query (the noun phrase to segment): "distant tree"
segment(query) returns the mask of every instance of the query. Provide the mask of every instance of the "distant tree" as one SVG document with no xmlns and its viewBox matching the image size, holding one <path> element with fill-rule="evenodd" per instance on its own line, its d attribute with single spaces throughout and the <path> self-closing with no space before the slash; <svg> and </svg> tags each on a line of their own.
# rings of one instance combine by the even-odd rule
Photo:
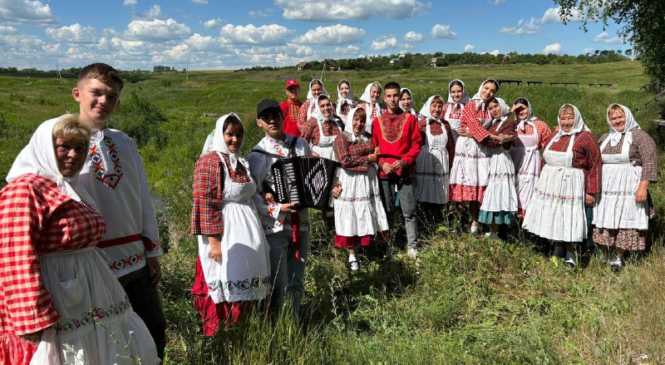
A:
<svg viewBox="0 0 665 365">
<path fill-rule="evenodd" d="M 579 11 L 583 17 L 582 29 L 586 31 L 588 22 L 594 23 L 601 20 L 606 27 L 610 19 L 622 26 L 618 33 L 633 45 L 632 53 L 640 54 L 640 59 L 645 68 L 645 72 L 654 82 L 665 83 L 665 22 L 663 18 L 665 11 L 665 1 L 641 0 L 554 0 L 560 7 L 560 12 L 565 24 L 572 16 L 574 11 Z"/>
</svg>

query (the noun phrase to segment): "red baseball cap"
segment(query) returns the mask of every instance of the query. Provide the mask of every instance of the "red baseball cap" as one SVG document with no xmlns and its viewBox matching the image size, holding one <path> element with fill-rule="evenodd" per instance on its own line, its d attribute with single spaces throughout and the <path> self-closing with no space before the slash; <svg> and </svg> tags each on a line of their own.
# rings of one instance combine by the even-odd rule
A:
<svg viewBox="0 0 665 365">
<path fill-rule="evenodd" d="M 300 87 L 300 85 L 298 81 L 293 79 L 286 81 L 286 87 L 284 87 L 288 89 L 291 86 L 296 86 Z"/>
</svg>

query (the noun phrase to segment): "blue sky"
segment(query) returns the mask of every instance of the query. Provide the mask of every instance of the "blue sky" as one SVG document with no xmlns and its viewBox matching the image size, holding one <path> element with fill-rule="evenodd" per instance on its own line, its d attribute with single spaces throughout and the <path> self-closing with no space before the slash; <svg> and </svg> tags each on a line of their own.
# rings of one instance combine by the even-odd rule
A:
<svg viewBox="0 0 665 365">
<path fill-rule="evenodd" d="M 460 53 L 466 51 L 481 53 L 550 53 L 575 55 L 600 50 L 624 50 L 632 47 L 617 37 L 617 24 L 610 24 L 604 31 L 601 24 L 591 24 L 587 33 L 581 30 L 579 20 L 562 25 L 553 1 L 541 0 L 478 0 L 452 1 L 400 0 L 301 0 L 256 0 L 226 1 L 204 0 L 111 0 L 104 1 L 62 0 L 0 0 L 0 67 L 55 69 L 56 62 L 61 68 L 85 65 L 95 61 L 107 62 L 121 69 L 150 69 L 156 65 L 195 69 L 232 69 L 256 66 L 280 66 L 293 65 L 304 60 L 320 60 L 326 58 L 346 58 L 403 53 Z"/>
</svg>

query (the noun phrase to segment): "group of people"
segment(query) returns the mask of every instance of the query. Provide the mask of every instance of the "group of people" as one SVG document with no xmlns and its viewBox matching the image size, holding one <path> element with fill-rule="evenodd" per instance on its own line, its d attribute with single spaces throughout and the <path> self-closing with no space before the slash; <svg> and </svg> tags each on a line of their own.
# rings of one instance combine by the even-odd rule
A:
<svg viewBox="0 0 665 365">
<path fill-rule="evenodd" d="M 639 127 L 629 108 L 613 103 L 607 110 L 608 131 L 597 140 L 574 105 L 564 104 L 558 112 L 558 125 L 553 131 L 535 116 L 533 107 L 527 98 L 518 98 L 510 105 L 496 95 L 500 84 L 489 78 L 470 99 L 461 80 L 450 81 L 447 98 L 432 94 L 417 112 L 412 92 L 395 82 L 368 84 L 358 102 L 347 79 L 337 83 L 338 98 L 333 102 L 320 79 L 310 81 L 306 102 L 300 102 L 300 84 L 296 79 L 286 82 L 287 101 L 261 100 L 256 107 L 256 124 L 265 134 L 245 159 L 241 154 L 246 128 L 235 112 L 221 116 L 205 142 L 194 172 L 191 230 L 199 245 L 193 293 L 195 307 L 202 316 L 204 336 L 211 336 L 224 327 L 234 326 L 255 303 L 267 300 L 271 312 L 297 314 L 304 291 L 304 275 L 309 253 L 311 218 L 308 209 L 278 201 L 272 167 L 276 161 L 298 156 L 316 156 L 337 161 L 340 166 L 329 209 L 334 213 L 335 247 L 347 249 L 350 270 L 359 270 L 357 248 L 374 244 L 394 246 L 395 212 L 402 212 L 406 234 L 406 253 L 415 260 L 418 256 L 418 210 L 435 219 L 443 219 L 445 210 L 468 212 L 471 233 L 479 233 L 481 223 L 489 227 L 486 237 L 497 239 L 500 225 L 521 226 L 533 235 L 554 243 L 554 253 L 571 266 L 577 265 L 576 247 L 591 235 L 613 268 L 621 268 L 624 252 L 645 250 L 651 205 L 647 187 L 657 180 L 655 141 Z M 79 114 L 68 114 L 42 123 L 14 162 L 0 195 L 0 361 L 13 364 L 50 363 L 159 363 L 165 348 L 165 320 L 156 286 L 161 276 L 158 258 L 162 253 L 145 172 L 136 144 L 126 134 L 105 126 L 118 105 L 123 83 L 118 72 L 108 65 L 96 63 L 82 69 L 72 95 L 79 105 Z"/>
</svg>

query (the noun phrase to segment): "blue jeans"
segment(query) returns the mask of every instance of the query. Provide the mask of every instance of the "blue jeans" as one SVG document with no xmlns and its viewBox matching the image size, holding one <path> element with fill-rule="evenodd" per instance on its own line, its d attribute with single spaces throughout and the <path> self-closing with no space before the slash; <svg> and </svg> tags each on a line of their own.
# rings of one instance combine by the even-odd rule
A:
<svg viewBox="0 0 665 365">
<path fill-rule="evenodd" d="M 270 247 L 270 254 L 271 274 L 273 286 L 273 290 L 270 305 L 274 313 L 279 313 L 284 306 L 285 298 L 290 301 L 290 309 L 296 316 L 299 310 L 301 299 L 304 293 L 304 278 L 306 262 L 309 251 L 310 232 L 300 232 L 300 260 L 295 260 L 295 245 L 292 241 L 292 230 L 285 230 L 283 231 L 266 236 L 268 242 Z"/>
</svg>

